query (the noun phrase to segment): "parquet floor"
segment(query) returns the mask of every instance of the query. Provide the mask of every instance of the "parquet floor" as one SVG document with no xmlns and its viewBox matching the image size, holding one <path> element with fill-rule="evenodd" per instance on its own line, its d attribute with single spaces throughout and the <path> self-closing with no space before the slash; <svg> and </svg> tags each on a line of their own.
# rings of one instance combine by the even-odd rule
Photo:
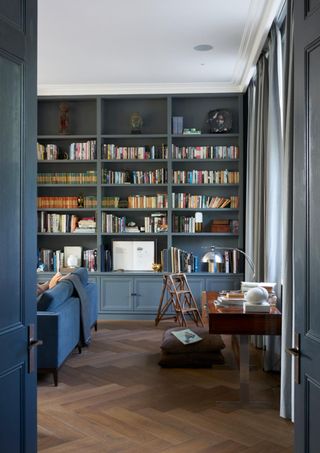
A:
<svg viewBox="0 0 320 453">
<path fill-rule="evenodd" d="M 291 423 L 280 418 L 278 414 L 279 378 L 277 374 L 264 373 L 259 366 L 259 353 L 252 351 L 253 367 L 250 374 L 252 399 L 270 402 L 271 408 L 232 408 L 216 401 L 231 400 L 238 398 L 238 374 L 229 343 L 224 351 L 227 364 L 208 369 L 162 369 L 158 366 L 159 348 L 163 330 L 169 323 L 161 323 L 156 329 L 152 321 L 100 321 L 98 332 L 93 333 L 93 343 L 80 354 L 74 353 L 61 368 L 58 387 L 53 387 L 52 376 L 39 377 L 38 390 L 38 452 L 67 453 L 75 452 L 98 453 L 102 452 L 155 453 L 159 452 L 172 453 L 288 453 L 293 451 L 293 427 Z M 224 337 L 228 343 L 230 338 Z"/>
</svg>

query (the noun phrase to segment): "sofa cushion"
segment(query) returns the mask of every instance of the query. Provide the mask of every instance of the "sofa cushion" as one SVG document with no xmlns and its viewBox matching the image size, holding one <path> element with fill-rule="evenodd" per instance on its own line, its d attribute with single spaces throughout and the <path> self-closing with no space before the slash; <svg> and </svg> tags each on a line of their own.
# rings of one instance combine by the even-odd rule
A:
<svg viewBox="0 0 320 453">
<path fill-rule="evenodd" d="M 166 368 L 211 368 L 213 364 L 224 364 L 224 358 L 220 351 L 212 352 L 186 352 L 178 354 L 169 354 L 163 351 L 162 350 L 160 357 L 159 366 Z"/>
<path fill-rule="evenodd" d="M 171 354 L 192 353 L 196 353 L 200 352 L 202 353 L 219 351 L 225 347 L 225 345 L 220 335 L 214 334 L 209 334 L 208 328 L 198 327 L 191 327 L 192 331 L 202 338 L 202 340 L 198 342 L 185 345 L 172 334 L 173 330 L 174 331 L 184 330 L 184 327 L 173 327 L 175 328 L 168 329 L 164 332 L 161 347 L 161 349 L 167 353 Z"/>
<path fill-rule="evenodd" d="M 48 310 L 53 311 L 57 310 L 59 306 L 65 302 L 73 293 L 74 289 L 72 283 L 66 280 L 62 280 L 54 287 L 44 292 L 39 296 L 37 304 L 37 310 L 45 311 Z"/>
</svg>

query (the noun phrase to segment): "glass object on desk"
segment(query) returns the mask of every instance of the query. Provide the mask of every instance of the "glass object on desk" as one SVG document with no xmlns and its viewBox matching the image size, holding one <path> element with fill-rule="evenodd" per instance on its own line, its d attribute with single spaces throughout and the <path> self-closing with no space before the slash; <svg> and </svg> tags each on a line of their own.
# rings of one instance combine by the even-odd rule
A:
<svg viewBox="0 0 320 453">
<path fill-rule="evenodd" d="M 270 305 L 270 307 L 277 307 L 277 303 L 278 299 L 274 291 L 273 291 L 269 293 L 268 302 Z"/>
</svg>

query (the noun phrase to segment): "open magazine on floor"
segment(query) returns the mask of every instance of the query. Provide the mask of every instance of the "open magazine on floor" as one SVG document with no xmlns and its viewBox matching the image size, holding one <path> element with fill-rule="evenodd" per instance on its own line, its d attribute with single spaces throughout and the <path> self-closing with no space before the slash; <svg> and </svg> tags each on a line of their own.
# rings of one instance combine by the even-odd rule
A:
<svg viewBox="0 0 320 453">
<path fill-rule="evenodd" d="M 183 329 L 185 330 L 175 331 L 171 332 L 175 337 L 185 345 L 201 341 L 203 339 L 202 338 L 190 329 Z"/>
</svg>

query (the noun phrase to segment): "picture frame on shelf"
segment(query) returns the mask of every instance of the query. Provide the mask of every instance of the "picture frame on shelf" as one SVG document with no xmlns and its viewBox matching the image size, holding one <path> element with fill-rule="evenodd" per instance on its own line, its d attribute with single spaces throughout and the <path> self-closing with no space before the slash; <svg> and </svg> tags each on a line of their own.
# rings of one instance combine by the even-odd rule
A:
<svg viewBox="0 0 320 453">
<path fill-rule="evenodd" d="M 82 263 L 82 257 L 83 247 L 81 246 L 64 246 L 64 267 L 69 269 L 81 267 Z"/>
</svg>

